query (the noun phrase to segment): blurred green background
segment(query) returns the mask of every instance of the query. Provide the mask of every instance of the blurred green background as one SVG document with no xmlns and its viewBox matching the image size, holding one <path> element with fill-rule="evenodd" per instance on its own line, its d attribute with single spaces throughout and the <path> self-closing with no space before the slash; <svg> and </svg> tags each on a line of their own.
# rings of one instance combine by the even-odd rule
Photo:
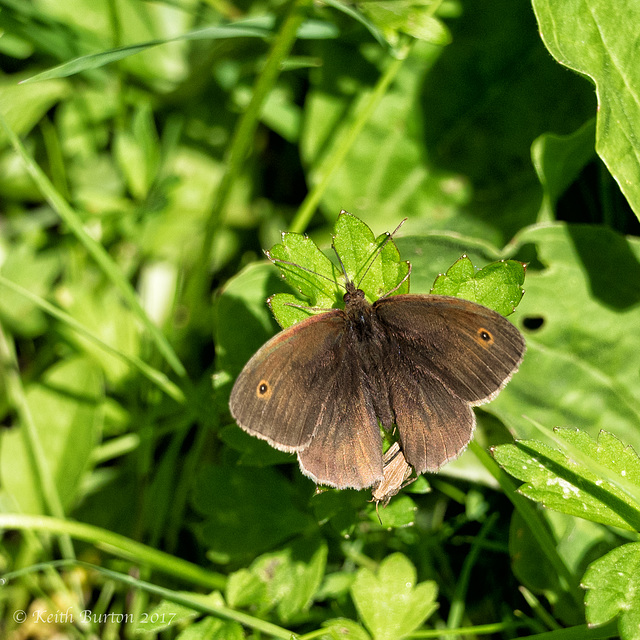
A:
<svg viewBox="0 0 640 640">
<path fill-rule="evenodd" d="M 287 287 L 261 253 L 280 240 L 282 231 L 305 232 L 325 250 L 340 209 L 356 214 L 378 235 L 407 220 L 395 240 L 403 259 L 412 262 L 411 292 L 428 292 L 436 276 L 466 253 L 477 268 L 507 257 L 528 263 L 524 299 L 510 319 L 524 332 L 529 349 L 519 372 L 497 400 L 478 411 L 478 447 L 539 435 L 533 424 L 579 427 L 594 436 L 604 428 L 638 450 L 640 446 L 640 223 L 640 69 L 632 56 L 640 10 L 633 1 L 393 0 L 237 0 L 0 0 L 0 529 L 0 571 L 30 571 L 0 590 L 0 634 L 23 639 L 32 631 L 12 614 L 37 608 L 135 614 L 131 621 L 58 622 L 32 627 L 43 637 L 135 637 L 139 632 L 185 638 L 300 637 L 403 638 L 421 628 L 492 627 L 464 636 L 510 638 L 585 623 L 578 581 L 589 561 L 620 542 L 619 532 L 562 515 L 540 516 L 540 526 L 552 532 L 572 585 L 541 564 L 537 541 L 520 535 L 522 524 L 482 458 L 471 452 L 391 501 L 379 524 L 367 491 L 320 492 L 300 473 L 293 458 L 238 430 L 227 409 L 230 387 L 248 357 L 278 329 L 264 300 Z M 42 571 L 32 567 L 56 559 L 70 564 Z M 127 583 L 130 574 L 163 590 Z M 397 590 L 409 583 L 416 588 L 403 599 Z M 174 603 L 186 592 L 192 609 Z"/>
</svg>

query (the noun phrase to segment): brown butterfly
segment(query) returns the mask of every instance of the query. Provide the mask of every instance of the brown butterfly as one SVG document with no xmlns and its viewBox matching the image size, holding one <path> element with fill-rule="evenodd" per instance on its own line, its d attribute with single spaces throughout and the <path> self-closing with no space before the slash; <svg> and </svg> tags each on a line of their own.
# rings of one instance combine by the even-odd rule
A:
<svg viewBox="0 0 640 640">
<path fill-rule="evenodd" d="M 319 484 L 356 489 L 379 486 L 384 479 L 382 445 L 379 423 L 388 431 L 397 426 L 399 444 L 407 464 L 418 474 L 435 471 L 464 451 L 474 432 L 475 418 L 472 407 L 492 400 L 515 373 L 524 356 L 525 342 L 520 332 L 500 314 L 476 303 L 441 295 L 398 295 L 383 297 L 371 304 L 353 282 L 347 281 L 343 309 L 331 309 L 306 319 L 274 336 L 249 360 L 236 381 L 230 397 L 230 411 L 242 429 L 283 451 L 296 452 L 302 472 Z"/>
</svg>

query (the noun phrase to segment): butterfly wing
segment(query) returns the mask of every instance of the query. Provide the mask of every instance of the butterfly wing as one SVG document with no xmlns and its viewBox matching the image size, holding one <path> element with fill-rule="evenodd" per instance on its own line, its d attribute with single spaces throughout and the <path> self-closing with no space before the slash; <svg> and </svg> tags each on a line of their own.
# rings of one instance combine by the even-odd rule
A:
<svg viewBox="0 0 640 640">
<path fill-rule="evenodd" d="M 509 380 L 520 364 L 525 350 L 524 339 L 518 330 L 500 314 L 475 303 L 445 296 L 401 295 L 378 300 L 373 307 L 391 343 L 387 381 L 390 402 L 400 434 L 403 451 L 408 462 L 419 473 L 436 470 L 446 462 L 460 454 L 471 438 L 476 420 L 470 406 L 490 401 Z"/>
<path fill-rule="evenodd" d="M 263 346 L 248 362 L 236 381 L 230 397 L 230 412 L 243 430 L 268 442 L 277 449 L 297 453 L 302 471 L 318 483 L 339 487 L 364 488 L 380 481 L 382 474 L 381 439 L 377 420 L 355 354 L 345 338 L 345 316 L 342 310 L 332 310 L 308 319 L 278 334 Z"/>
<path fill-rule="evenodd" d="M 359 366 L 358 360 L 349 343 L 345 340 L 339 353 L 340 369 L 334 380 L 334 386 L 325 416 L 309 446 L 297 454 L 302 471 L 317 483 L 342 488 L 362 489 L 379 483 L 383 477 L 382 443 L 380 431 L 371 396 L 366 386 L 366 381 Z"/>
<path fill-rule="evenodd" d="M 261 347 L 247 363 L 235 382 L 230 398 L 230 409 L 239 426 L 250 434 L 263 439 L 276 448 L 290 452 L 302 449 L 309 445 L 318 426 L 318 422 L 330 409 L 330 395 L 336 373 L 336 364 L 332 359 L 344 329 L 344 317 L 341 311 L 336 310 L 311 317 L 279 333 Z"/>
</svg>

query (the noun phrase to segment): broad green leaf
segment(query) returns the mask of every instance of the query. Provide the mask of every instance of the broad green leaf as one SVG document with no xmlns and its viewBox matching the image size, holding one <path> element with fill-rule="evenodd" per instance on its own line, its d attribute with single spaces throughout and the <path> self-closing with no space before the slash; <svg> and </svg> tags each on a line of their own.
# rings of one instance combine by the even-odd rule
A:
<svg viewBox="0 0 640 640">
<path fill-rule="evenodd" d="M 55 278 L 59 275 L 61 268 L 61 260 L 57 251 L 37 252 L 25 243 L 14 247 L 8 247 L 0 246 L 0 251 L 7 251 L 0 269 L 0 274 L 9 280 L 26 288 L 32 293 L 41 297 L 45 298 L 50 294 Z M 23 296 L 0 285 L 0 318 L 17 336 L 35 337 L 45 330 L 47 322 L 43 313 L 35 304 Z"/>
<path fill-rule="evenodd" d="M 548 425 L 578 425 L 594 438 L 603 429 L 615 432 L 616 436 L 640 452 L 640 387 L 637 383 L 638 369 L 636 358 L 632 355 L 640 352 L 640 240 L 631 236 L 624 237 L 605 227 L 553 223 L 529 227 L 519 234 L 512 249 L 518 259 L 528 263 L 525 294 L 511 321 L 523 331 L 527 342 L 527 351 L 519 370 L 507 387 L 486 409 L 502 419 L 520 439 L 539 436 L 529 420 Z"/>
<path fill-rule="evenodd" d="M 296 494 L 291 484 L 271 468 L 222 467 L 209 465 L 201 467 L 195 480 L 195 489 L 192 500 L 194 508 L 205 517 L 199 529 L 200 539 L 215 560 L 222 562 L 254 556 L 313 526 L 312 519 L 297 506 Z"/>
<path fill-rule="evenodd" d="M 18 84 L 25 79 L 25 75 L 4 75 L 0 81 L 0 111 L 12 129 L 20 136 L 26 136 L 54 104 L 65 97 L 71 89 L 66 81 L 51 82 L 39 87 L 26 87 Z M 7 143 L 6 133 L 0 129 L 0 148 L 4 147 Z"/>
<path fill-rule="evenodd" d="M 453 33 L 454 45 L 444 48 L 417 41 L 393 82 L 351 146 L 344 161 L 334 171 L 322 198 L 322 210 L 329 221 L 340 207 L 350 209 L 378 233 L 388 229 L 389 221 L 406 213 L 414 220 L 422 219 L 429 230 L 446 230 L 480 237 L 502 246 L 523 226 L 537 219 L 541 189 L 531 161 L 531 141 L 547 131 L 570 134 L 592 116 L 595 105 L 591 88 L 581 78 L 568 74 L 551 59 L 539 38 L 529 4 L 499 0 L 488 5 L 443 3 L 441 7 L 463 8 L 447 25 Z M 301 142 L 303 161 L 308 168 L 307 184 L 315 185 L 323 179 L 326 166 L 347 138 L 389 62 L 387 57 L 370 55 L 364 44 L 360 55 L 354 55 L 353 46 L 339 41 L 316 43 L 315 50 L 325 63 L 310 77 L 311 85 L 306 97 Z M 343 60 L 349 55 L 350 69 L 348 80 L 343 75 Z M 507 62 L 527 59 L 526 66 Z M 512 73 L 505 78 L 505 63 Z"/>
<path fill-rule="evenodd" d="M 567 429 L 557 429 L 556 434 L 559 440 L 569 443 L 584 455 L 584 461 L 575 459 L 539 441 L 530 440 L 518 442 L 514 445 L 502 445 L 494 449 L 494 455 L 499 464 L 512 475 L 526 483 L 519 488 L 521 493 L 549 508 L 597 522 L 632 530 L 640 530 L 640 504 L 619 487 L 616 480 L 630 483 L 640 489 L 640 460 L 631 447 L 626 447 L 610 433 L 600 432 L 597 443 L 584 432 Z M 606 476 L 591 469 L 588 465 L 590 459 L 605 470 Z"/>
<path fill-rule="evenodd" d="M 438 590 L 435 581 L 426 581 L 416 585 L 416 570 L 412 563 L 402 553 L 394 553 L 383 560 L 375 574 L 370 569 L 360 569 L 351 588 L 352 597 L 362 621 L 369 630 L 375 640 L 400 640 L 418 629 L 437 607 L 436 599 Z"/>
<path fill-rule="evenodd" d="M 616 180 L 636 215 L 640 217 L 640 149 L 637 142 L 640 135 L 640 69 L 631 53 L 637 45 L 637 26 L 640 22 L 640 5 L 636 2 L 617 3 L 612 0 L 566 0 L 559 2 L 548 0 L 534 0 L 533 5 L 544 43 L 558 62 L 592 79 L 595 84 L 598 101 L 596 140 L 596 149 Z"/>
<path fill-rule="evenodd" d="M 326 257 L 309 237 L 294 233 L 283 233 L 283 242 L 275 245 L 267 252 L 268 257 L 272 260 L 282 273 L 282 277 L 307 300 L 306 304 L 298 299 L 298 304 L 304 304 L 308 307 L 315 307 L 327 309 L 337 305 L 343 294 L 337 285 L 338 268 Z M 272 303 L 277 310 L 282 308 L 272 299 Z M 279 322 L 288 326 L 289 323 L 278 318 Z"/>
<path fill-rule="evenodd" d="M 611 551 L 591 564 L 583 577 L 582 586 L 587 590 L 585 601 L 587 622 L 591 625 L 601 625 L 618 616 L 618 629 L 622 640 L 637 640 L 640 636 L 640 543 L 636 542 L 623 545 Z"/>
<path fill-rule="evenodd" d="M 522 263 L 513 260 L 497 262 L 477 270 L 467 256 L 463 256 L 447 270 L 446 275 L 442 275 L 437 278 L 431 291 L 433 294 L 456 296 L 481 304 L 497 311 L 505 316 L 511 314 L 519 303 L 524 293 L 523 286 L 525 275 L 525 269 Z"/>
<path fill-rule="evenodd" d="M 81 482 L 91 463 L 91 454 L 98 441 L 103 423 L 102 397 L 103 383 L 101 372 L 91 360 L 81 357 L 76 357 L 60 362 L 48 369 L 38 381 L 26 388 L 26 401 L 34 423 L 39 444 L 45 456 L 48 469 L 56 484 L 58 494 L 65 509 L 70 510 L 80 497 Z M 26 426 L 22 425 L 18 428 L 3 432 L 0 449 L 0 482 L 2 489 L 4 506 L 24 513 L 41 514 L 44 507 L 39 485 L 33 475 L 29 451 L 25 441 Z"/>
<path fill-rule="evenodd" d="M 86 272 L 79 275 L 77 281 L 69 282 L 60 295 L 68 313 L 96 336 L 122 353 L 133 356 L 139 356 L 141 340 L 140 331 L 133 312 L 123 301 L 119 292 L 114 288 L 106 285 L 98 286 L 91 286 L 91 276 Z M 86 353 L 99 364 L 109 382 L 115 386 L 131 375 L 131 369 L 129 364 L 102 349 L 92 341 L 79 334 L 70 327 L 63 325 L 60 330 L 65 337 L 80 350 Z"/>
<path fill-rule="evenodd" d="M 400 40 L 400 32 L 436 45 L 445 45 L 451 43 L 451 34 L 444 24 L 433 15 L 433 8 L 430 3 L 418 2 L 414 0 L 395 0 L 391 1 L 379 0 L 362 0 L 357 3 L 362 11 L 380 30 L 391 45 L 396 46 Z"/>
<path fill-rule="evenodd" d="M 577 177 L 584 166 L 594 157 L 595 131 L 596 121 L 592 118 L 575 132 L 565 136 L 548 133 L 543 134 L 534 141 L 531 148 L 532 161 L 543 189 L 543 199 L 538 216 L 538 222 L 550 221 L 555 219 L 554 207 L 558 199 Z"/>
</svg>

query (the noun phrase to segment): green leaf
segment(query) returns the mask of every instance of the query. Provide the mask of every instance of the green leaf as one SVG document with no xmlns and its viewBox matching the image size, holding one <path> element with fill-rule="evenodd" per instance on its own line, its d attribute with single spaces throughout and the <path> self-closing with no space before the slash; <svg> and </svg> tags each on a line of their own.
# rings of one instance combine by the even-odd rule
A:
<svg viewBox="0 0 640 640">
<path fill-rule="evenodd" d="M 637 142 L 640 132 L 640 67 L 630 53 L 637 45 L 637 26 L 640 22 L 640 4 L 626 1 L 623 6 L 610 0 L 568 0 L 561 2 L 546 0 L 534 0 L 533 4 L 544 43 L 558 62 L 592 79 L 595 83 L 598 102 L 596 149 L 616 180 L 636 215 L 640 217 L 640 154 Z"/>
<path fill-rule="evenodd" d="M 558 199 L 576 179 L 583 168 L 594 156 L 595 132 L 596 122 L 593 118 L 587 122 L 575 132 L 565 136 L 548 133 L 539 136 L 533 143 L 531 149 L 532 160 L 543 189 L 543 199 L 538 216 L 538 222 L 550 221 L 555 219 L 554 207 Z"/>
<path fill-rule="evenodd" d="M 357 217 L 342 211 L 336 222 L 333 244 L 342 262 L 349 280 L 362 290 L 371 302 L 388 293 L 402 281 L 409 273 L 408 263 L 401 260 L 397 248 L 387 232 L 376 238 L 370 228 Z M 407 293 L 409 288 L 407 279 L 395 293 Z"/>
<path fill-rule="evenodd" d="M 26 87 L 19 84 L 24 78 L 23 74 L 19 75 L 3 75 L 0 81 L 0 112 L 14 131 L 21 136 L 26 136 L 51 107 L 66 96 L 72 90 L 67 81 L 61 81 L 51 82 L 39 87 Z M 0 129 L 0 148 L 4 148 L 7 143 L 7 137 L 4 131 Z"/>
<path fill-rule="evenodd" d="M 444 24 L 433 15 L 433 9 L 431 4 L 414 0 L 395 0 L 391 1 L 379 0 L 362 0 L 358 4 L 362 11 L 382 32 L 389 43 L 395 46 L 399 41 L 399 33 L 404 33 L 418 39 L 442 46 L 451 43 L 451 34 Z"/>
<path fill-rule="evenodd" d="M 375 510 L 375 506 L 372 506 L 369 512 L 369 519 L 374 522 L 378 522 L 378 513 L 383 527 L 391 529 L 392 528 L 411 526 L 415 523 L 415 518 L 418 508 L 415 502 L 408 495 L 399 495 L 391 500 L 387 505 L 379 507 L 378 511 Z"/>
<path fill-rule="evenodd" d="M 296 233 L 283 233 L 283 243 L 274 246 L 268 253 L 289 283 L 307 299 L 307 303 L 286 294 L 278 294 L 271 297 L 269 303 L 278 323 L 285 328 L 309 316 L 332 307 L 343 307 L 344 284 L 337 284 L 345 277 L 363 290 L 371 303 L 395 288 L 407 275 L 409 270 L 408 263 L 401 261 L 398 250 L 387 233 L 375 238 L 369 227 L 356 217 L 343 211 L 335 224 L 334 247 L 345 270 L 345 274 L 324 255 L 310 238 Z M 396 291 L 408 292 L 408 279 Z"/>
<path fill-rule="evenodd" d="M 558 511 L 597 522 L 632 530 L 640 530 L 640 504 L 618 486 L 617 480 L 640 487 L 640 460 L 631 447 L 626 447 L 614 436 L 604 431 L 600 433 L 596 442 L 583 431 L 558 428 L 555 432 L 559 440 L 568 443 L 585 457 L 577 461 L 541 442 L 532 440 L 520 441 L 513 445 L 500 445 L 494 449 L 494 455 L 499 464 L 513 476 L 526 482 L 519 491 L 528 497 Z M 606 475 L 597 472 L 588 464 L 590 460 L 605 470 Z"/>
<path fill-rule="evenodd" d="M 640 353 L 640 240 L 632 236 L 623 236 L 604 226 L 551 223 L 527 228 L 517 235 L 515 250 L 517 259 L 527 262 L 526 292 L 512 320 L 524 333 L 527 343 L 527 351 L 519 370 L 505 390 L 486 409 L 501 419 L 521 438 L 539 437 L 530 420 L 549 425 L 577 424 L 595 438 L 600 430 L 615 430 L 616 436 L 640 452 L 640 390 L 637 359 L 630 354 Z"/>
<path fill-rule="evenodd" d="M 586 616 L 589 625 L 601 625 L 619 615 L 618 628 L 622 640 L 637 640 L 640 636 L 640 543 L 636 542 L 622 545 L 591 564 L 583 577 L 582 585 L 587 591 L 585 598 Z"/>
<path fill-rule="evenodd" d="M 322 625 L 327 631 L 318 637 L 321 640 L 371 640 L 371 636 L 358 624 L 354 621 L 346 618 L 338 618 L 326 621 Z"/>
<path fill-rule="evenodd" d="M 400 640 L 415 631 L 437 608 L 436 598 L 438 589 L 435 581 L 426 581 L 416 585 L 416 570 L 412 563 L 401 553 L 394 553 L 387 557 L 380 565 L 375 575 L 370 569 L 360 569 L 351 589 L 353 599 L 360 616 L 375 640 Z"/>
<path fill-rule="evenodd" d="M 233 558 L 245 558 L 263 551 L 314 525 L 312 519 L 296 506 L 296 495 L 291 485 L 272 468 L 254 468 L 202 466 L 196 478 L 193 505 L 205 518 L 199 530 L 202 542 L 217 561 L 226 562 Z"/>
<path fill-rule="evenodd" d="M 51 474 L 55 480 L 58 494 L 65 509 L 69 510 L 78 500 L 84 474 L 90 469 L 91 455 L 101 433 L 104 418 L 102 405 L 103 379 L 100 371 L 92 361 L 83 357 L 74 357 L 55 364 L 46 371 L 38 382 L 26 388 L 26 400 Z M 18 510 L 24 513 L 41 514 L 44 508 L 38 482 L 29 471 L 31 467 L 29 452 L 22 432 L 26 426 L 3 432 L 0 450 L 0 480 L 3 503 L 9 496 L 12 511 Z"/>
<path fill-rule="evenodd" d="M 9 249 L 3 263 L 0 268 L 0 273 L 9 280 L 26 288 L 34 294 L 46 298 L 52 289 L 53 282 L 60 272 L 60 258 L 57 252 L 53 251 L 43 252 L 36 252 L 26 243 Z M 16 335 L 34 337 L 45 331 L 47 324 L 44 315 L 40 309 L 31 301 L 3 286 L 0 290 L 0 316 Z"/>
<path fill-rule="evenodd" d="M 478 303 L 493 309 L 505 316 L 511 314 L 519 303 L 524 293 L 522 286 L 524 282 L 525 272 L 524 265 L 514 260 L 502 261 L 491 264 L 481 269 L 476 269 L 467 256 L 462 256 L 455 264 L 450 267 L 445 275 L 441 275 L 437 278 L 431 291 L 434 294 L 456 296 Z"/>
<path fill-rule="evenodd" d="M 280 550 L 263 555 L 254 562 L 248 570 L 243 569 L 231 575 L 227 589 L 227 598 L 230 606 L 235 607 L 255 606 L 263 615 L 275 607 L 281 620 L 286 622 L 299 615 L 308 609 L 324 575 L 327 553 L 326 543 L 319 539 L 307 539 L 303 538 Z"/>
<path fill-rule="evenodd" d="M 337 267 L 326 257 L 309 237 L 295 233 L 282 233 L 282 243 L 274 245 L 266 254 L 280 269 L 283 278 L 307 300 L 306 307 L 330 308 L 337 305 L 342 295 L 337 283 Z M 271 300 L 272 308 L 282 308 L 274 302 L 278 298 L 274 296 Z M 301 300 L 297 298 L 297 304 L 301 304 Z"/>
</svg>

